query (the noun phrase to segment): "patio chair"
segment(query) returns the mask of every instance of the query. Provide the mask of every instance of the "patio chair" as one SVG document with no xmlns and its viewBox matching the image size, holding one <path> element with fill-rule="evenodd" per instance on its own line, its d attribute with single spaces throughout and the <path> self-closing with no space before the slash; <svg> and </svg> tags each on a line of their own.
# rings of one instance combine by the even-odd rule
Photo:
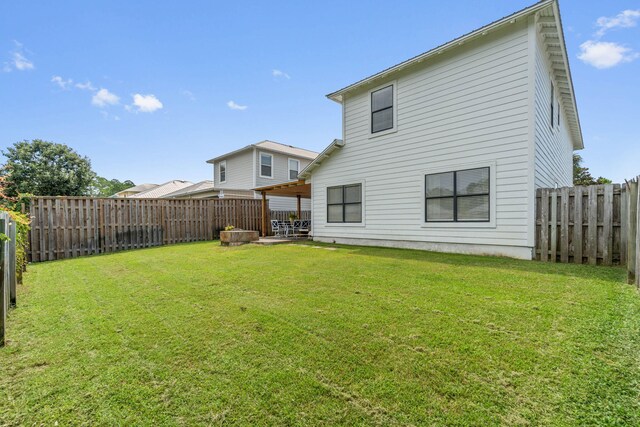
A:
<svg viewBox="0 0 640 427">
<path fill-rule="evenodd" d="M 310 220 L 302 220 L 299 229 L 299 233 L 302 234 L 308 234 L 310 230 Z"/>
<path fill-rule="evenodd" d="M 282 237 L 282 234 L 284 230 L 279 221 L 277 220 L 271 220 L 271 228 L 274 235 L 278 237 Z"/>
<path fill-rule="evenodd" d="M 299 236 L 302 223 L 302 221 L 300 220 L 294 220 L 292 224 L 292 230 L 293 236 Z"/>
</svg>

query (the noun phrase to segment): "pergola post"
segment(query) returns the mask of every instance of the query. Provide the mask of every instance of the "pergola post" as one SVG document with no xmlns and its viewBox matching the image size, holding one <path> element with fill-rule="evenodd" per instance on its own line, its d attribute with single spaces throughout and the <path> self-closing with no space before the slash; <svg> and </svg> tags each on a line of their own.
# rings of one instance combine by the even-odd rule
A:
<svg viewBox="0 0 640 427">
<path fill-rule="evenodd" d="M 267 223 L 266 213 L 267 205 L 266 193 L 267 192 L 263 191 L 261 192 L 262 196 L 262 233 L 261 231 L 262 237 L 266 237 Z"/>
<path fill-rule="evenodd" d="M 301 219 L 301 196 L 299 193 L 297 196 L 296 194 L 297 200 L 297 218 L 300 219 Z"/>
</svg>

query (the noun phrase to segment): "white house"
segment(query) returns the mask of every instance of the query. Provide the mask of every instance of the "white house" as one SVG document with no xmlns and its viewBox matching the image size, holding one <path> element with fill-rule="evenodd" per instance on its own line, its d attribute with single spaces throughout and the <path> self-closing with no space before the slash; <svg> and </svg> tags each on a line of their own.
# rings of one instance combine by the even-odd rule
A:
<svg viewBox="0 0 640 427">
<path fill-rule="evenodd" d="M 535 190 L 539 187 L 572 186 L 572 150 L 584 148 L 557 0 L 545 0 L 328 95 L 330 99 L 342 105 L 343 137 L 333 143 L 300 173 L 300 177 L 311 183 L 313 240 L 353 244 L 402 247 L 451 252 L 500 255 L 526 259 L 533 258 L 535 223 Z"/>
<path fill-rule="evenodd" d="M 252 190 L 256 188 L 293 181 L 297 181 L 299 172 L 313 161 L 319 153 L 316 152 L 271 141 L 265 140 L 216 157 L 206 162 L 213 165 L 214 190 L 226 193 L 241 191 L 249 191 L 252 198 L 260 198 L 260 195 Z M 274 210 L 296 210 L 296 200 L 287 197 L 269 196 L 269 209 Z M 302 205 L 302 210 L 311 210 L 310 200 L 303 200 Z"/>
</svg>

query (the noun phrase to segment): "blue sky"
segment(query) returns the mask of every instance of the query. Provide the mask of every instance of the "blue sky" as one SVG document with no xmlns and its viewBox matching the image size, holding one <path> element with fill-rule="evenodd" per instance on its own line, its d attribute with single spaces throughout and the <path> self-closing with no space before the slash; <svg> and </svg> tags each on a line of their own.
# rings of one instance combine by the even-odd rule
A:
<svg viewBox="0 0 640 427">
<path fill-rule="evenodd" d="M 459 0 L 452 2 L 380 2 L 336 1 L 306 2 L 112 1 L 13 1 L 0 3 L 0 149 L 20 140 L 39 138 L 67 144 L 91 159 L 95 172 L 108 178 L 131 179 L 136 183 L 211 179 L 211 169 L 205 160 L 254 142 L 269 139 L 319 151 L 341 133 L 340 106 L 326 99 L 324 95 L 533 3 L 529 0 L 495 0 L 491 1 Z M 640 1 L 563 0 L 561 10 L 586 148 L 581 154 L 594 175 L 605 175 L 617 182 L 640 173 L 640 57 Z"/>
</svg>

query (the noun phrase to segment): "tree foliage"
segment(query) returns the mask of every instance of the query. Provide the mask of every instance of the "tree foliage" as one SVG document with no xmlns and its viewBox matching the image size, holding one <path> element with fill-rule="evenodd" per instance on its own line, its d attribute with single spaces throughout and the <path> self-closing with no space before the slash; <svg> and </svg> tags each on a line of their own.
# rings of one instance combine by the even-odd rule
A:
<svg viewBox="0 0 640 427">
<path fill-rule="evenodd" d="M 131 187 L 136 185 L 130 180 L 126 180 L 122 182 L 117 179 L 112 179 L 110 180 L 104 177 L 96 176 L 92 185 L 91 192 L 92 196 L 103 197 L 107 197 Z"/>
<path fill-rule="evenodd" d="M 39 196 L 81 196 L 88 195 L 96 174 L 91 170 L 91 163 L 88 158 L 80 155 L 67 145 L 37 139 L 30 141 L 21 141 L 1 152 L 7 160 L 0 170 L 0 174 L 8 177 L 7 185 L 5 191 L 7 196 L 15 197 L 22 193 L 32 193 Z"/>
<path fill-rule="evenodd" d="M 580 185 L 585 186 L 603 184 L 609 184 L 613 182 L 611 180 L 600 176 L 596 179 L 594 179 L 590 172 L 588 168 L 582 165 L 583 161 L 582 157 L 577 154 L 573 154 L 573 179 L 574 185 Z"/>
</svg>

